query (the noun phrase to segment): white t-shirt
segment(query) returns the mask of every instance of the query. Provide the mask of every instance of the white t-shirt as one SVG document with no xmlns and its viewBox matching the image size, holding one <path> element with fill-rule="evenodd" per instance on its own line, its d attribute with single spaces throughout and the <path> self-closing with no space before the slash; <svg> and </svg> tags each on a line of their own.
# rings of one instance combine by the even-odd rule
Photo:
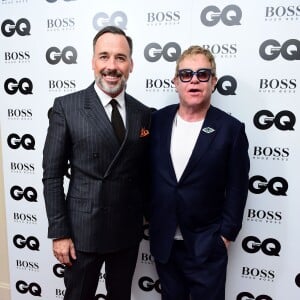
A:
<svg viewBox="0 0 300 300">
<path fill-rule="evenodd" d="M 204 120 L 192 122 L 186 121 L 184 120 L 177 114 L 174 120 L 172 131 L 170 151 L 173 165 L 176 175 L 177 181 L 179 181 L 185 169 L 194 148 L 200 132 Z M 174 239 L 178 240 L 182 240 L 183 238 L 181 233 L 179 227 L 177 227 Z"/>
</svg>

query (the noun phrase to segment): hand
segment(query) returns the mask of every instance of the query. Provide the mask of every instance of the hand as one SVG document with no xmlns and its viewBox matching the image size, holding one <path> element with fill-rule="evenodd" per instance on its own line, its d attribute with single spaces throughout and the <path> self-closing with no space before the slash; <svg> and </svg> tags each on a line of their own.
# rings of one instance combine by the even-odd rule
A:
<svg viewBox="0 0 300 300">
<path fill-rule="evenodd" d="M 71 239 L 69 238 L 60 238 L 62 239 L 57 239 L 53 240 L 53 251 L 54 255 L 60 263 L 64 264 L 67 266 L 71 266 L 72 264 L 71 259 L 75 260 L 76 258 L 76 254 L 74 245 Z"/>
<path fill-rule="evenodd" d="M 222 235 L 221 237 L 227 249 L 228 250 L 230 243 L 230 241 L 224 237 Z"/>
</svg>

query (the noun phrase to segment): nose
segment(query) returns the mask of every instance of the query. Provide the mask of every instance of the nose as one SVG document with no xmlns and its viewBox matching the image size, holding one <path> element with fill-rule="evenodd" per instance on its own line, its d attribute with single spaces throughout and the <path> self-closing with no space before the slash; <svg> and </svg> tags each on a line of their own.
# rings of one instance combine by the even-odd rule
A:
<svg viewBox="0 0 300 300">
<path fill-rule="evenodd" d="M 111 57 L 107 60 L 106 65 L 106 67 L 109 69 L 116 69 L 116 62 L 115 58 Z"/>
</svg>

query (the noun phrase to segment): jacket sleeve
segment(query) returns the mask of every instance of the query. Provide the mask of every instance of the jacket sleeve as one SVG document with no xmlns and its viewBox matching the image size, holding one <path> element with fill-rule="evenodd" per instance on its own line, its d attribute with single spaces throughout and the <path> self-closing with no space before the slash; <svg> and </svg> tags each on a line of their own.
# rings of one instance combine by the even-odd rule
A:
<svg viewBox="0 0 300 300">
<path fill-rule="evenodd" d="M 54 104 L 49 116 L 49 125 L 43 151 L 43 179 L 42 179 L 44 188 L 43 190 L 49 226 L 48 229 L 48 237 L 52 238 L 69 237 L 70 235 L 64 190 L 64 176 L 67 170 L 69 148 L 71 144 L 68 133 L 65 116 L 62 107 L 60 97 L 54 100 Z"/>
<path fill-rule="evenodd" d="M 243 215 L 248 193 L 249 169 L 250 167 L 248 151 L 248 140 L 245 131 L 245 126 L 241 122 L 241 125 L 234 139 L 234 140 L 229 157 L 228 166 L 228 170 L 226 186 L 225 202 L 224 204 L 222 217 L 221 234 L 222 235 L 229 240 L 234 241 L 236 238 L 242 226 Z"/>
</svg>

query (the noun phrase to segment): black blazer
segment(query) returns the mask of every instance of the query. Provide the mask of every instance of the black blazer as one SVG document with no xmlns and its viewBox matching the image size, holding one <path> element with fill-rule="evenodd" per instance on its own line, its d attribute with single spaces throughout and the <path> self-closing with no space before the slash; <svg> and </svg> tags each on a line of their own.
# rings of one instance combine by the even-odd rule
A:
<svg viewBox="0 0 300 300">
<path fill-rule="evenodd" d="M 153 255 L 159 262 L 166 262 L 169 257 L 174 238 L 176 226 L 179 225 L 187 247 L 191 255 L 205 257 L 211 252 L 215 244 L 221 242 L 221 235 L 230 240 L 235 239 L 242 225 L 243 213 L 248 191 L 248 176 L 249 168 L 248 145 L 244 124 L 226 113 L 212 106 L 209 109 L 189 161 L 179 181 L 177 181 L 170 153 L 171 136 L 174 117 L 178 109 L 178 105 L 172 105 L 158 111 L 152 115 L 150 145 L 151 152 L 152 194 L 150 205 L 150 247 Z"/>
<path fill-rule="evenodd" d="M 151 110 L 147 107 L 129 95 L 125 93 L 126 117 L 126 136 L 121 146 L 118 142 L 106 113 L 96 93 L 92 84 L 86 89 L 55 99 L 50 117 L 50 121 L 43 153 L 43 173 L 44 195 L 49 224 L 48 233 L 48 238 L 72 237 L 77 250 L 102 253 L 110 252 L 129 247 L 139 242 L 142 236 L 143 212 L 144 204 L 148 196 L 147 186 L 148 180 L 147 168 L 149 133 Z M 71 175 L 66 195 L 64 195 L 64 174 L 69 160 L 71 168 Z"/>
</svg>

